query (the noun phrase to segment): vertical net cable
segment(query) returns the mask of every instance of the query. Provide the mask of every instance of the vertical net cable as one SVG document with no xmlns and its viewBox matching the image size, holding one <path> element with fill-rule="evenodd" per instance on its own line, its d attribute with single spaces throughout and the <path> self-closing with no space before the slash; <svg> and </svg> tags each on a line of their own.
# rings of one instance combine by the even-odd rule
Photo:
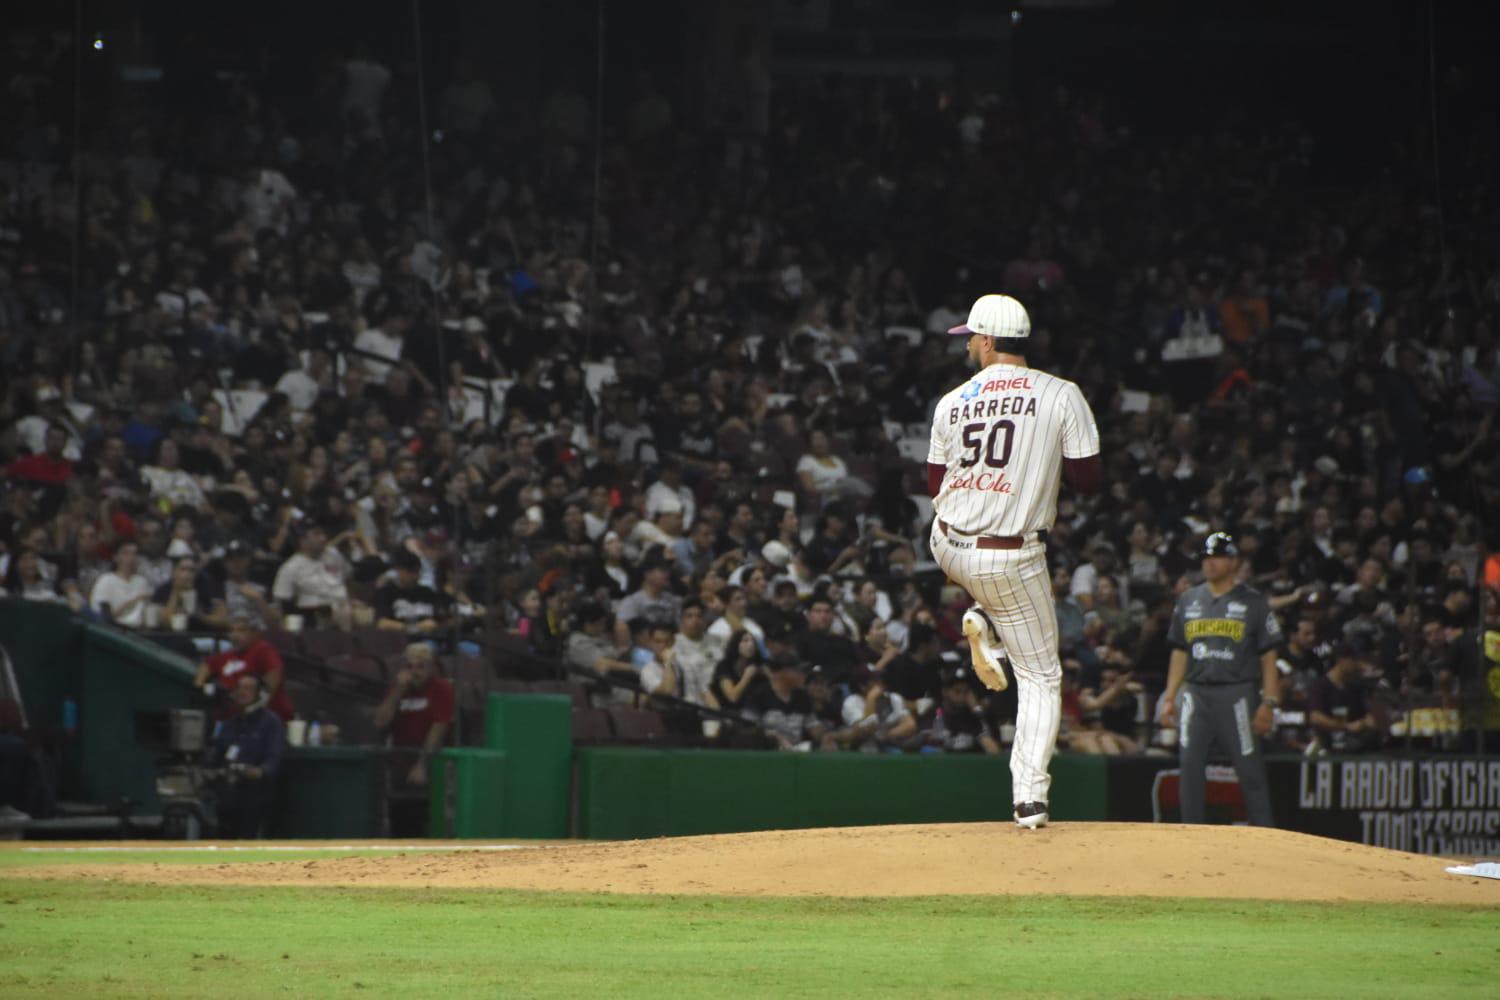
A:
<svg viewBox="0 0 1500 1000">
<path fill-rule="evenodd" d="M 604 131 L 606 0 L 597 0 L 594 159 L 592 186 L 592 209 L 590 231 L 590 250 L 588 296 L 583 357 L 584 363 L 593 359 L 593 340 L 600 313 L 599 268 L 602 209 L 602 159 Z M 588 392 L 586 376 L 580 380 L 580 394 L 577 402 L 579 423 L 583 422 L 586 413 L 585 400 Z M 592 432 L 597 435 L 601 429 L 595 425 Z M 596 423 L 601 415 L 596 411 Z"/>
<path fill-rule="evenodd" d="M 81 151 L 82 116 L 82 55 L 85 42 L 82 17 L 82 0 L 74 0 L 75 27 L 73 43 L 74 57 L 73 134 L 72 152 L 73 208 L 70 273 L 69 321 L 71 365 L 75 381 L 74 394 L 82 365 L 82 339 L 79 312 L 79 304 L 81 277 L 82 205 Z"/>
</svg>

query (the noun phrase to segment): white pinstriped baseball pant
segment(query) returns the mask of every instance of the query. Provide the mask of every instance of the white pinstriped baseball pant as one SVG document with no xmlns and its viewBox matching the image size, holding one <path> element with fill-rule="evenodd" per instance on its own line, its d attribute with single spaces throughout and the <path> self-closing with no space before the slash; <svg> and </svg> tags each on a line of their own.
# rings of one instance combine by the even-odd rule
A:
<svg viewBox="0 0 1500 1000">
<path fill-rule="evenodd" d="M 1018 707 L 1010 764 L 1013 781 L 1012 802 L 1047 802 L 1051 779 L 1048 772 L 1061 722 L 1061 669 L 1056 609 L 1044 542 L 1034 539 L 1015 550 L 978 549 L 971 538 L 944 535 L 934 519 L 930 537 L 931 550 L 939 567 L 983 608 L 998 631 L 1016 678 Z"/>
</svg>

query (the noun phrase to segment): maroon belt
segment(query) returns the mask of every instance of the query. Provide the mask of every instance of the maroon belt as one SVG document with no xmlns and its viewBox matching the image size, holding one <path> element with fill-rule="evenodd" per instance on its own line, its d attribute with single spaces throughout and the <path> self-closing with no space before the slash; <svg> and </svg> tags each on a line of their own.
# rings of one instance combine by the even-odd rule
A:
<svg viewBox="0 0 1500 1000">
<path fill-rule="evenodd" d="M 1024 538 L 1020 536 L 1002 536 L 980 535 L 973 537 L 976 548 L 990 550 L 1012 550 L 1021 548 L 1024 544 Z M 938 522 L 940 529 L 945 536 L 951 537 L 949 525 L 939 518 Z"/>
</svg>

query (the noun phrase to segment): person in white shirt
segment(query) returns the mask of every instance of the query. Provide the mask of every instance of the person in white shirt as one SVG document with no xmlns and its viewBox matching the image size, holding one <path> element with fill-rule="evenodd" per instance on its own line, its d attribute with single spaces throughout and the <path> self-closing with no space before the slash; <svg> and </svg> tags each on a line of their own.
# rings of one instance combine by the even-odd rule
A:
<svg viewBox="0 0 1500 1000">
<path fill-rule="evenodd" d="M 712 680 L 717 661 L 705 636 L 705 609 L 700 599 L 692 598 L 683 603 L 678 629 L 672 648 L 672 661 L 678 673 L 678 697 L 695 704 L 707 707 L 716 707 L 717 702 L 712 693 Z"/>
<path fill-rule="evenodd" d="M 349 596 L 346 584 L 349 568 L 347 563 L 337 550 L 328 546 L 326 532 L 318 524 L 309 524 L 302 528 L 298 551 L 279 568 L 273 584 L 272 596 L 288 610 L 339 613 L 348 606 Z"/>
<path fill-rule="evenodd" d="M 806 492 L 820 496 L 852 495 L 870 495 L 873 491 L 868 484 L 859 479 L 850 477 L 848 467 L 841 458 L 831 453 L 831 442 L 827 432 L 814 429 L 809 438 L 809 451 L 801 457 L 796 466 L 796 471 Z"/>
<path fill-rule="evenodd" d="M 928 484 L 935 514 L 928 539 L 933 557 L 943 572 L 977 602 L 962 618 L 975 672 L 991 690 L 1004 690 L 1008 685 L 1001 663 L 1002 646 L 1016 677 L 1018 709 L 1011 765 L 1015 822 L 1026 830 L 1048 825 L 1049 766 L 1060 725 L 1062 672 L 1055 604 L 1047 562 L 1045 536 L 1053 527 L 1062 477 L 1079 493 L 1097 493 L 1102 481 L 1099 435 L 1092 411 L 1077 384 L 1028 366 L 1024 355 L 1032 325 L 1022 303 L 1006 295 L 985 295 L 976 301 L 965 324 L 949 331 L 966 337 L 975 373 L 944 396 L 934 409 L 927 464 Z"/>
<path fill-rule="evenodd" d="M 142 472 L 150 487 L 153 498 L 168 501 L 174 508 L 189 507 L 202 510 L 207 508 L 206 496 L 201 486 L 194 477 L 179 467 L 180 456 L 176 442 L 169 438 L 163 438 L 159 444 L 156 464 L 143 467 Z"/>
<path fill-rule="evenodd" d="M 361 236 L 352 241 L 350 248 L 350 258 L 342 263 L 342 273 L 354 291 L 356 308 L 362 308 L 366 297 L 381 286 L 382 274 L 380 265 L 374 258 L 367 240 Z"/>
<path fill-rule="evenodd" d="M 674 504 L 681 510 L 683 530 L 690 529 L 693 524 L 696 506 L 692 491 L 682 482 L 680 465 L 669 458 L 661 464 L 658 479 L 649 486 L 645 493 L 646 518 L 655 519 L 662 510 L 671 508 Z"/>
<path fill-rule="evenodd" d="M 69 416 L 60 391 L 53 385 L 43 385 L 36 392 L 37 413 L 24 417 L 15 423 L 16 434 L 29 454 L 39 454 L 45 450 L 47 431 L 54 426 L 61 427 L 68 434 L 62 457 L 75 462 L 81 459 L 81 439 Z"/>
<path fill-rule="evenodd" d="M 383 319 L 382 326 L 367 328 L 355 337 L 354 348 L 367 353 L 389 359 L 389 363 L 369 358 L 362 359 L 367 378 L 370 383 L 383 385 L 389 373 L 402 356 L 407 322 L 406 318 L 397 314 L 389 314 Z"/>
<path fill-rule="evenodd" d="M 286 395 L 291 406 L 296 411 L 304 413 L 312 409 L 322 391 L 332 387 L 331 364 L 327 352 L 320 350 L 309 351 L 305 366 L 287 371 L 276 383 L 275 390 Z"/>
<path fill-rule="evenodd" d="M 660 501 L 654 520 L 640 520 L 632 530 L 630 540 L 642 550 L 652 545 L 661 545 L 664 550 L 674 552 L 677 541 L 682 537 L 683 510 L 676 498 L 668 496 Z"/>
<path fill-rule="evenodd" d="M 96 582 L 90 596 L 90 606 L 116 624 L 136 628 L 146 625 L 146 611 L 154 589 L 149 581 L 137 571 L 138 549 L 134 542 L 125 542 L 116 549 L 113 571 L 103 574 Z"/>
<path fill-rule="evenodd" d="M 765 649 L 765 634 L 763 629 L 749 614 L 749 600 L 745 591 L 739 586 L 728 586 L 719 593 L 724 609 L 723 614 L 706 630 L 705 637 L 711 658 L 715 663 L 722 658 L 733 635 L 742 630 L 749 633 L 755 640 L 758 647 Z"/>
<path fill-rule="evenodd" d="M 246 185 L 241 194 L 242 218 L 253 233 L 266 229 L 273 229 L 284 237 L 287 233 L 291 206 L 296 201 L 297 191 L 283 173 L 273 169 L 250 168 L 247 178 Z"/>
</svg>

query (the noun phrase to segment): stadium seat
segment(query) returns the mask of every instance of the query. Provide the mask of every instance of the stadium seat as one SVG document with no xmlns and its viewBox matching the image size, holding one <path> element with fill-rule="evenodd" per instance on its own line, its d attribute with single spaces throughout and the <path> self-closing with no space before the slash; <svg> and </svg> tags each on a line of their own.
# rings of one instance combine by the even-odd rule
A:
<svg viewBox="0 0 1500 1000">
<path fill-rule="evenodd" d="M 604 709 L 574 707 L 572 714 L 573 741 L 577 745 L 595 745 L 611 742 L 613 738 L 613 732 L 610 713 Z"/>
<path fill-rule="evenodd" d="M 472 674 L 489 677 L 493 672 L 489 662 L 482 658 L 459 653 L 438 656 L 438 662 L 444 676 L 457 683 L 461 677 Z"/>
<path fill-rule="evenodd" d="M 335 629 L 304 630 L 300 635 L 302 654 L 321 663 L 338 656 L 355 652 L 352 637 L 346 632 Z"/>
<path fill-rule="evenodd" d="M 297 656 L 302 654 L 302 647 L 299 635 L 279 628 L 266 628 L 263 633 L 263 637 L 283 656 Z"/>
<path fill-rule="evenodd" d="M 662 718 L 656 711 L 618 706 L 607 709 L 617 742 L 646 745 L 664 743 L 666 734 Z"/>
<path fill-rule="evenodd" d="M 386 669 L 380 660 L 364 654 L 354 653 L 334 655 L 323 663 L 331 671 L 329 678 L 330 684 L 337 686 L 363 682 L 385 688 L 388 682 Z"/>
<path fill-rule="evenodd" d="M 355 629 L 353 636 L 355 648 L 359 651 L 387 661 L 404 653 L 409 641 L 405 633 L 371 626 L 365 626 Z"/>
<path fill-rule="evenodd" d="M 530 683 L 529 690 L 535 693 L 543 693 L 562 694 L 571 697 L 574 708 L 586 708 L 590 707 L 587 687 L 579 681 L 538 681 Z"/>
</svg>

